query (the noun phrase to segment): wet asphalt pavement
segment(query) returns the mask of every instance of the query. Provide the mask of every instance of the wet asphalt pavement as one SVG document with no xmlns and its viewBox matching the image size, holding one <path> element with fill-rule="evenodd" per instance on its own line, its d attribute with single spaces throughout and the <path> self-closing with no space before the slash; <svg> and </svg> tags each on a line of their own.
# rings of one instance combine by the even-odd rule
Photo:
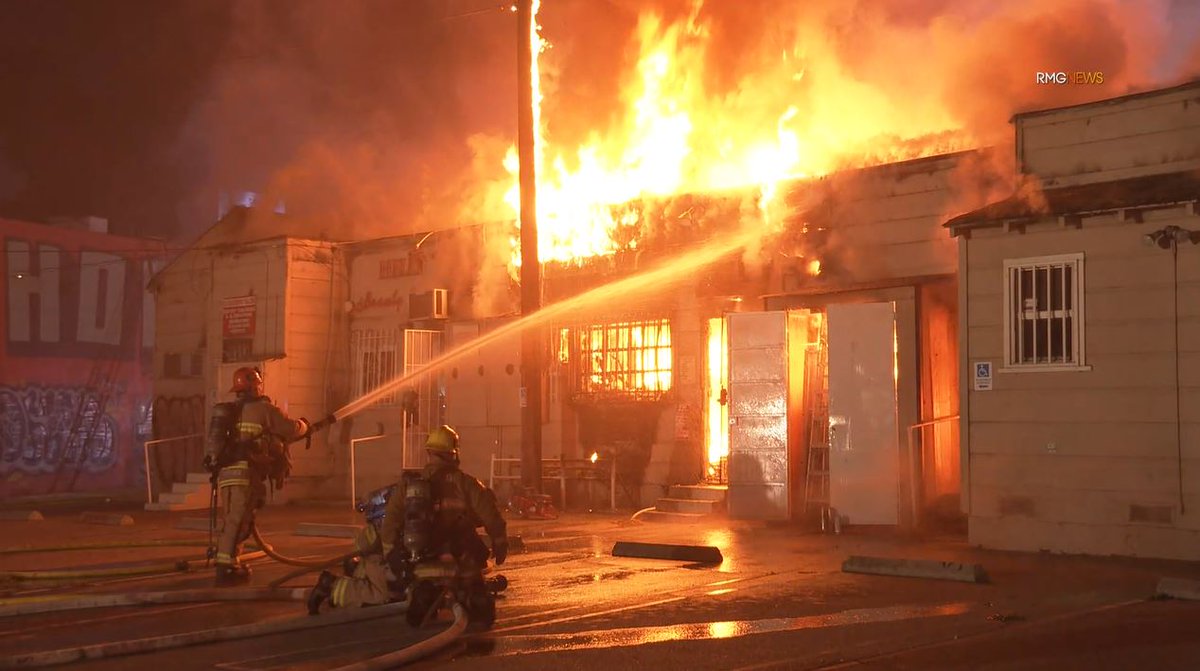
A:
<svg viewBox="0 0 1200 671">
<path fill-rule="evenodd" d="M 623 516 L 569 515 L 555 521 L 513 521 L 527 548 L 501 567 L 511 586 L 499 603 L 497 625 L 489 632 L 471 632 L 413 669 L 815 669 L 860 667 L 879 669 L 1200 669 L 1200 602 L 1148 600 L 1161 576 L 1200 578 L 1197 564 L 989 552 L 971 549 L 958 539 L 909 540 L 878 532 L 852 531 L 836 537 L 802 532 L 795 528 L 717 520 L 696 526 L 630 522 Z M 75 669 L 301 669 L 324 670 L 395 650 L 439 632 L 444 622 L 413 632 L 400 616 L 76 664 Z M 0 620 L 0 656 L 304 616 L 301 603 L 171 604 L 32 615 Z M 108 528 L 79 524 L 73 515 L 52 516 L 42 523 L 0 522 L 0 530 L 13 546 L 156 538 L 202 539 L 205 534 L 173 530 L 175 516 L 137 513 L 134 527 Z M 850 554 L 980 562 L 990 574 L 988 585 L 841 573 L 840 564 Z M 345 550 L 349 540 L 293 536 L 290 531 L 301 521 L 348 523 L 356 521 L 344 511 L 283 507 L 267 509 L 260 525 L 279 551 L 294 556 L 330 556 Z M 203 548 L 158 548 L 144 551 L 104 551 L 0 556 L 1 570 L 90 566 L 197 556 Z M 208 572 L 65 586 L 19 583 L 0 586 L 8 597 L 66 591 L 132 591 L 208 587 Z M 610 556 L 615 540 L 717 545 L 726 559 L 718 566 Z M 257 562 L 253 583 L 261 586 L 291 569 L 269 562 Z"/>
</svg>

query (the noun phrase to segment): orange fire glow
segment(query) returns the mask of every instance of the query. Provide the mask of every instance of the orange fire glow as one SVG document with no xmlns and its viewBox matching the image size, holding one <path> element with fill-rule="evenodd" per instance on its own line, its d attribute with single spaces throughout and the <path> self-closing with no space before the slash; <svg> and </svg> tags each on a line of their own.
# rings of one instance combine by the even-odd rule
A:
<svg viewBox="0 0 1200 671">
<path fill-rule="evenodd" d="M 594 464 L 597 462 L 598 458 L 598 453 L 594 451 L 590 457 L 590 462 Z"/>
<path fill-rule="evenodd" d="M 952 126 L 949 118 L 933 109 L 917 114 L 895 114 L 881 91 L 845 72 L 827 38 L 819 34 L 796 34 L 785 48 L 763 48 L 758 69 L 743 77 L 733 91 L 714 96 L 707 83 L 715 48 L 713 27 L 702 14 L 703 0 L 694 0 L 689 16 L 670 23 L 653 10 L 642 10 L 633 39 L 637 50 L 636 66 L 624 73 L 617 126 L 591 136 L 579 146 L 569 147 L 548 143 L 541 113 L 542 89 L 541 75 L 546 45 L 536 24 L 530 36 L 535 55 L 533 68 L 538 186 L 539 255 L 543 262 L 561 262 L 614 253 L 618 247 L 618 229 L 640 227 L 639 214 L 628 209 L 614 215 L 613 205 L 685 193 L 741 192 L 758 197 L 759 216 L 765 218 L 780 181 L 824 174 L 871 155 L 878 161 L 881 143 L 888 146 L 886 159 L 909 158 L 948 149 L 943 135 L 937 147 L 905 144 L 901 141 L 931 136 Z M 506 217 L 516 222 L 519 205 L 517 149 L 511 146 L 503 163 L 509 178 L 493 184 L 510 210 Z M 519 266 L 518 236 L 509 239 L 513 266 Z M 496 193 L 485 200 L 496 203 Z"/>
</svg>

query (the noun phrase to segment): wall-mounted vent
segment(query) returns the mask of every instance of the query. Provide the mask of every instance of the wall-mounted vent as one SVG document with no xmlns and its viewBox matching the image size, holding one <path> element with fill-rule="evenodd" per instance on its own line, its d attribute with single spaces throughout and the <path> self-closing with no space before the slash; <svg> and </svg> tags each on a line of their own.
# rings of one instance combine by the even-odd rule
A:
<svg viewBox="0 0 1200 671">
<path fill-rule="evenodd" d="M 1134 522 L 1164 524 L 1171 524 L 1173 517 L 1173 508 L 1170 506 L 1151 506 L 1131 504 L 1129 508 L 1129 521 Z"/>
<path fill-rule="evenodd" d="M 1003 516 L 1020 516 L 1033 517 L 1035 513 L 1035 505 L 1032 498 L 1023 496 L 1002 496 L 999 500 L 999 513 Z"/>
<path fill-rule="evenodd" d="M 410 307 L 410 319 L 448 319 L 449 312 L 448 289 L 435 289 L 421 294 L 411 294 L 409 303 Z"/>
</svg>

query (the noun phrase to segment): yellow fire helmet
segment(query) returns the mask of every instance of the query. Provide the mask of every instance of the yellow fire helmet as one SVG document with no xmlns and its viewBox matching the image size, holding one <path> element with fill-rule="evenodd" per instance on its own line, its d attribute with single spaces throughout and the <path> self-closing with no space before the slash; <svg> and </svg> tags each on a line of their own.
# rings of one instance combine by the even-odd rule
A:
<svg viewBox="0 0 1200 671">
<path fill-rule="evenodd" d="M 430 431 L 425 447 L 429 451 L 452 456 L 457 456 L 458 451 L 459 437 L 456 431 L 451 427 L 447 425 L 443 425 Z"/>
</svg>

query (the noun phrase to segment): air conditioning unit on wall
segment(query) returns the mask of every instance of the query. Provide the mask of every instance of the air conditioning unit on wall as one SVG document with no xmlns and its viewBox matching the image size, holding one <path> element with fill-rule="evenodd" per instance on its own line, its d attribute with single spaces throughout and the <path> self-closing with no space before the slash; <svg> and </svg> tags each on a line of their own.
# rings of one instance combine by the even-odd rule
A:
<svg viewBox="0 0 1200 671">
<path fill-rule="evenodd" d="M 448 319 L 449 312 L 448 289 L 435 289 L 421 294 L 412 294 L 409 301 L 410 309 L 410 319 Z"/>
</svg>

